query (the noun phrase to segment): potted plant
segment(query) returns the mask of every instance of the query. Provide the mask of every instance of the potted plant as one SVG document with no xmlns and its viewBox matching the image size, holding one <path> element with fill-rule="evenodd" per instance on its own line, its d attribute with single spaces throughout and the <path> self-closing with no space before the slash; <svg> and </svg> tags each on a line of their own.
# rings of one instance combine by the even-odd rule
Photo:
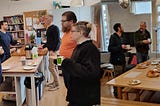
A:
<svg viewBox="0 0 160 106">
<path fill-rule="evenodd" d="M 30 35 L 30 39 L 31 43 L 35 43 L 35 35 L 33 33 Z"/>
</svg>

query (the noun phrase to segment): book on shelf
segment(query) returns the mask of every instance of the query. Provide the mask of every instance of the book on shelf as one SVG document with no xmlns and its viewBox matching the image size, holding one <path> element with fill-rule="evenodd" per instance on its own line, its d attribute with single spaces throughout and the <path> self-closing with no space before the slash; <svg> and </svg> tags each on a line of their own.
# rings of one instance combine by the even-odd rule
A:
<svg viewBox="0 0 160 106">
<path fill-rule="evenodd" d="M 23 24 L 23 16 L 19 15 L 17 16 L 10 16 L 4 17 L 4 20 L 8 22 L 9 25 L 16 24 Z"/>
</svg>

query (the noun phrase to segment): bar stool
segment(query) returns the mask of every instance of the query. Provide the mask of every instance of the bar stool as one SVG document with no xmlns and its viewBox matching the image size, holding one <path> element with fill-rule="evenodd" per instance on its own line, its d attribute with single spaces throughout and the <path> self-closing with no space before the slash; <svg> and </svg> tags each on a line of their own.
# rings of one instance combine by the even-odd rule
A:
<svg viewBox="0 0 160 106">
<path fill-rule="evenodd" d="M 104 78 L 107 73 L 108 79 L 109 81 L 111 76 L 111 80 L 112 79 L 115 77 L 113 75 L 114 69 L 111 69 L 107 68 L 102 70 L 104 70 L 104 72 L 102 78 Z"/>
</svg>

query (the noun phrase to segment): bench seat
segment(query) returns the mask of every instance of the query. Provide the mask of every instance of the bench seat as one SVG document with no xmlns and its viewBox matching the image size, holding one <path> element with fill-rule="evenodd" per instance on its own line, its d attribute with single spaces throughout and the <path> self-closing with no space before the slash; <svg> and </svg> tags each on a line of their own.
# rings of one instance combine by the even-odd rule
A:
<svg viewBox="0 0 160 106">
<path fill-rule="evenodd" d="M 149 103 L 145 102 L 140 102 L 136 101 L 124 100 L 113 98 L 101 97 L 101 106 L 160 106 L 160 104 Z"/>
</svg>

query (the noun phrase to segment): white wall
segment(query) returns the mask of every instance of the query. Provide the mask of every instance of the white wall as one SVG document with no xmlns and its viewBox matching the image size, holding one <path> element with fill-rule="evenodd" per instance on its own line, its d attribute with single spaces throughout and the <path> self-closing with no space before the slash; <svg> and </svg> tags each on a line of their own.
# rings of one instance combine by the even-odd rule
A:
<svg viewBox="0 0 160 106">
<path fill-rule="evenodd" d="M 160 0 L 156 0 L 156 5 L 160 5 Z"/>
<path fill-rule="evenodd" d="M 53 0 L 40 0 L 40 3 L 39 0 L 25 0 L 17 1 L 5 0 L 1 0 L 0 7 L 0 18 L 2 21 L 3 16 L 14 15 L 19 14 L 23 14 L 23 12 L 28 11 L 41 10 L 45 9 L 49 10 L 47 9 L 51 9 L 53 8 L 52 3 Z"/>
<path fill-rule="evenodd" d="M 22 0 L 18 1 L 4 0 L 0 0 L 0 20 L 4 19 L 3 18 L 3 16 L 15 15 L 19 14 L 23 14 L 23 12 L 30 11 L 38 10 L 42 10 L 47 9 L 45 10 L 50 10 L 54 9 L 52 4 L 53 2 L 53 0 Z M 99 1 L 101 0 L 85 0 L 85 3 L 83 4 L 87 5 L 91 5 L 98 2 Z M 62 5 L 68 5 L 66 6 L 70 5 L 70 0 L 56 0 L 54 1 L 61 2 Z"/>
<path fill-rule="evenodd" d="M 92 5 L 101 1 L 102 0 L 84 0 L 84 5 L 87 6 Z M 56 0 L 57 2 L 61 2 L 61 4 L 66 5 L 70 5 L 71 0 Z"/>
<path fill-rule="evenodd" d="M 66 11 L 72 11 L 76 14 L 78 22 L 79 21 L 87 21 L 91 22 L 92 21 L 91 18 L 92 20 L 91 14 L 92 16 L 91 10 L 91 6 L 85 6 L 81 7 L 77 7 L 67 8 L 56 10 L 51 11 L 51 12 L 54 16 L 54 18 L 53 23 L 58 26 L 60 30 L 62 29 L 61 26 L 61 15 Z M 63 33 L 62 32 L 61 30 L 61 37 Z M 58 14 L 60 15 L 55 15 Z"/>
<path fill-rule="evenodd" d="M 139 15 L 135 15 L 132 13 L 130 13 L 129 8 L 125 9 L 121 8 L 118 3 L 112 3 L 108 4 L 109 13 L 110 17 L 110 26 L 112 34 L 114 32 L 112 27 L 113 27 L 114 24 L 118 22 L 122 24 L 123 27 L 125 32 L 130 32 L 134 31 L 133 32 L 139 29 L 140 20 L 141 21 L 146 21 L 147 25 L 147 28 L 150 32 L 151 30 L 151 15 L 149 14 L 142 15 L 144 14 Z"/>
</svg>

